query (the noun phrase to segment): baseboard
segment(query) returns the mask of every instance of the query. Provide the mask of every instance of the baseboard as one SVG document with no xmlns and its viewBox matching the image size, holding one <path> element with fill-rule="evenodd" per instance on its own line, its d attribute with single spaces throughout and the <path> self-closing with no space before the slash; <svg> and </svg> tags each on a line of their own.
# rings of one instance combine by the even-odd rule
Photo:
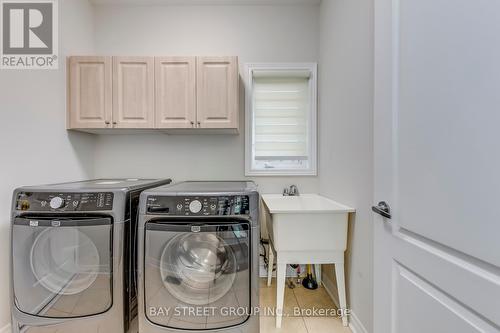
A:
<svg viewBox="0 0 500 333">
<path fill-rule="evenodd" d="M 333 291 L 324 283 L 322 283 L 322 284 L 326 291 L 328 293 L 336 307 L 339 308 L 340 308 L 340 304 L 339 303 L 337 290 Z"/>
<path fill-rule="evenodd" d="M 352 309 L 351 310 L 349 318 L 349 328 L 351 329 L 352 333 L 368 333 L 368 331 L 356 315 Z M 340 308 L 337 290 L 333 291 L 329 288 L 328 288 L 326 284 L 322 284 L 327 292 L 332 299 L 333 303 L 335 304 L 337 308 Z"/>
<path fill-rule="evenodd" d="M 0 333 L 11 333 L 11 326 L 12 325 L 8 324 L 6 325 L 0 329 Z"/>
<path fill-rule="evenodd" d="M 353 333 L 368 333 L 368 331 L 356 315 L 351 309 L 349 324 L 349 327 Z"/>
</svg>

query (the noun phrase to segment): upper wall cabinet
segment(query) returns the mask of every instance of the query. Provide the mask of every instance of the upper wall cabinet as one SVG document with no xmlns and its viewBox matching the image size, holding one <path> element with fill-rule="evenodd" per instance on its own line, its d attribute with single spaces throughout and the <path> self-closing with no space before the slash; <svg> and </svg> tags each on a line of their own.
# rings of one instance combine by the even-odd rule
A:
<svg viewBox="0 0 500 333">
<path fill-rule="evenodd" d="M 155 96 L 154 87 L 155 83 L 154 74 L 154 57 L 113 57 L 113 124 L 115 128 L 154 128 L 154 121 L 155 115 L 154 102 Z"/>
<path fill-rule="evenodd" d="M 219 130 L 237 132 L 239 107 L 238 98 L 239 89 L 238 57 L 83 57 L 77 56 L 69 58 L 69 70 L 68 89 L 69 93 L 68 114 L 68 128 L 100 133 L 100 129 L 167 129 L 173 131 L 186 129 L 191 133 Z"/>
<path fill-rule="evenodd" d="M 238 73 L 238 61 L 237 57 L 197 57 L 197 125 L 201 128 L 238 128 L 238 84 L 239 80 Z"/>
<path fill-rule="evenodd" d="M 155 57 L 156 105 L 156 128 L 194 128 L 196 124 L 196 57 Z"/>
<path fill-rule="evenodd" d="M 107 57 L 80 56 L 76 57 L 71 57 L 68 62 L 69 66 L 68 104 L 70 112 L 68 114 L 68 128 L 79 128 L 98 129 L 111 127 L 112 109 L 112 57 Z"/>
</svg>

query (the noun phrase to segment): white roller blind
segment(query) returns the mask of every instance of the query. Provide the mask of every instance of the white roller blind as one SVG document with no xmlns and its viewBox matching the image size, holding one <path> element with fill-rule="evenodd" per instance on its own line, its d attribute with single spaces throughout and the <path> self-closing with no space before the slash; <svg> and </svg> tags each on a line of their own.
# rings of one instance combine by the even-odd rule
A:
<svg viewBox="0 0 500 333">
<path fill-rule="evenodd" d="M 309 151 L 309 144 L 308 140 L 310 103 L 309 72 L 301 71 L 254 71 L 253 80 L 253 97 L 252 101 L 253 113 L 253 150 L 255 160 L 308 160 Z"/>
</svg>

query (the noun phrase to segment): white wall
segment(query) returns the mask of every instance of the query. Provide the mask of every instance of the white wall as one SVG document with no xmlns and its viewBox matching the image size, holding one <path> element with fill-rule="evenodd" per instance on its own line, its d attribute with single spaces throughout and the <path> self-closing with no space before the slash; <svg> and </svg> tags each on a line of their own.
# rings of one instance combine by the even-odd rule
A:
<svg viewBox="0 0 500 333">
<path fill-rule="evenodd" d="M 96 46 L 98 53 L 109 55 L 239 55 L 241 67 L 247 62 L 318 62 L 319 6 L 109 6 L 95 7 Z M 244 157 L 243 88 L 240 101 L 241 108 L 240 135 L 171 135 L 157 134 L 117 136 L 99 136 L 96 154 L 96 172 L 97 176 L 171 177 L 175 180 L 198 179 L 240 179 L 244 177 Z M 281 191 L 285 184 L 297 183 L 303 192 L 316 192 L 319 188 L 317 177 L 288 178 L 274 177 L 261 177 L 256 179 L 262 192 Z"/>
<path fill-rule="evenodd" d="M 246 62 L 319 62 L 320 92 L 319 116 L 320 132 L 319 138 L 320 152 L 319 177 L 255 177 L 262 192 L 280 191 L 285 184 L 297 183 L 302 192 L 320 192 L 357 208 L 356 218 L 351 223 L 352 238 L 349 261 L 350 306 L 370 331 L 372 326 L 372 275 L 371 248 L 372 236 L 370 207 L 372 190 L 371 103 L 372 77 L 371 0 L 324 0 L 321 6 L 174 6 L 157 7 L 137 6 L 89 6 L 86 0 L 60 0 L 61 68 L 57 71 L 1 71 L 0 76 L 0 145 L 2 157 L 0 169 L 0 265 L 8 268 L 8 232 L 11 195 L 13 188 L 25 184 L 45 183 L 95 177 L 171 177 L 176 180 L 193 179 L 239 179 L 244 177 L 243 91 L 241 91 L 241 134 L 213 136 L 148 134 L 134 135 L 89 135 L 65 130 L 65 65 L 62 57 L 72 54 L 147 55 L 239 55 L 241 66 Z M 8 275 L 0 276 L 0 329 L 9 322 Z"/>
<path fill-rule="evenodd" d="M 321 5 L 320 28 L 320 141 L 320 192 L 357 209 L 355 216 L 350 222 L 350 238 L 349 253 L 347 257 L 348 265 L 349 305 L 368 331 L 372 331 L 373 324 L 372 269 L 372 216 L 370 210 L 372 203 L 373 166 L 372 161 L 373 149 L 372 145 L 373 69 L 373 0 L 323 0 Z M 328 274 L 328 285 L 333 286 L 332 275 Z"/>
<path fill-rule="evenodd" d="M 80 179 L 93 177 L 93 161 L 95 137 L 84 134 L 66 132 L 65 127 L 65 98 L 66 74 L 64 57 L 69 54 L 93 52 L 92 9 L 86 1 L 76 0 L 59 1 L 60 21 L 60 70 L 1 70 L 0 75 L 0 151 L 1 155 L 0 166 L 0 266 L 2 270 L 0 277 L 0 330 L 10 322 L 9 283 L 8 271 L 10 254 L 9 244 L 10 206 L 13 189 L 18 186 Z"/>
</svg>

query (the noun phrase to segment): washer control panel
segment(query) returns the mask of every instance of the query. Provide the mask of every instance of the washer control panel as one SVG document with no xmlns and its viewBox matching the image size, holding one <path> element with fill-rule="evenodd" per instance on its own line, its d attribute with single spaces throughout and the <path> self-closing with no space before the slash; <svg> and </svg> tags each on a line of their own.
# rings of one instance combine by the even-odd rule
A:
<svg viewBox="0 0 500 333">
<path fill-rule="evenodd" d="M 249 196 L 236 195 L 238 196 L 180 196 L 176 197 L 156 196 L 149 196 L 147 199 L 147 212 L 150 214 L 177 215 L 178 216 L 212 216 L 235 215 L 248 215 L 250 210 L 249 207 Z"/>
<path fill-rule="evenodd" d="M 114 196 L 112 192 L 71 193 L 37 192 L 22 192 L 18 194 L 16 202 L 16 209 L 23 211 L 63 211 L 67 212 L 78 211 L 96 211 L 111 210 L 113 207 L 113 200 Z"/>
</svg>

